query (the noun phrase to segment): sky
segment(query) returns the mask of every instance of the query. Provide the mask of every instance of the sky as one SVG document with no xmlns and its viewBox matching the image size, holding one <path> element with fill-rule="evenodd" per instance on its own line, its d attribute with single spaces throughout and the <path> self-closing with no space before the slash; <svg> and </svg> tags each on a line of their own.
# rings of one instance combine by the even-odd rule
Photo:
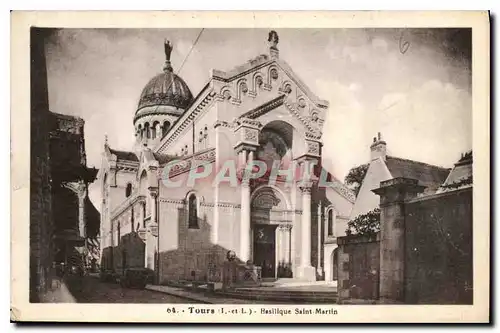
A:
<svg viewBox="0 0 500 333">
<path fill-rule="evenodd" d="M 472 148 L 471 51 L 471 30 L 465 29 L 278 29 L 280 57 L 291 66 L 298 77 L 319 97 L 329 102 L 323 133 L 323 165 L 338 178 L 343 180 L 350 168 L 368 162 L 372 139 L 380 131 L 387 144 L 388 154 L 451 168 L 462 153 Z M 208 81 L 211 69 L 229 70 L 261 54 L 268 53 L 267 29 L 204 29 L 191 52 L 192 45 L 200 33 L 200 29 L 62 29 L 55 32 L 46 45 L 50 110 L 55 112 L 79 116 L 85 120 L 85 140 L 88 165 L 99 168 L 106 133 L 111 148 L 132 151 L 134 139 L 133 118 L 142 89 L 151 78 L 162 71 L 164 60 L 163 42 L 166 38 L 174 44 L 171 60 L 174 70 L 184 79 L 195 96 Z M 89 194 L 99 210 L 100 197 L 97 184 L 91 184 Z"/>
</svg>

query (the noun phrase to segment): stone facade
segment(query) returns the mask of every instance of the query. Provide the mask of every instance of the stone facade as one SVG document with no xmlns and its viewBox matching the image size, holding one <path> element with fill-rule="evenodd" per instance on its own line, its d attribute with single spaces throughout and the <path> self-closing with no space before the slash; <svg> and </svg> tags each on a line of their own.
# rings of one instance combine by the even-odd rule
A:
<svg viewBox="0 0 500 333">
<path fill-rule="evenodd" d="M 31 36 L 31 137 L 30 192 L 30 302 L 38 302 L 40 293 L 46 289 L 50 282 L 53 252 L 53 248 L 46 245 L 51 243 L 51 232 L 53 225 L 51 218 L 51 196 L 49 154 L 49 116 L 48 99 L 47 78 L 44 48 L 45 32 L 37 29 L 31 29 Z"/>
<path fill-rule="evenodd" d="M 132 152 L 117 152 L 105 144 L 99 179 L 103 194 L 101 239 L 103 251 L 101 262 L 111 263 L 110 270 L 117 270 L 117 262 L 108 258 L 112 248 L 120 247 L 123 236 L 135 232 L 143 242 L 144 260 L 142 267 L 153 269 L 159 283 L 185 279 L 219 279 L 229 251 L 233 251 L 241 264 L 251 262 L 262 268 L 262 278 L 290 277 L 312 281 L 325 278 L 325 261 L 331 266 L 331 252 L 325 257 L 324 249 L 326 241 L 335 242 L 336 233 L 327 234 L 327 211 L 334 211 L 339 223 L 346 223 L 354 200 L 352 192 L 328 173 L 328 186 L 320 186 L 322 142 L 321 131 L 328 105 L 314 95 L 280 57 L 275 45 L 268 55 L 262 55 L 231 71 L 225 72 L 213 70 L 209 82 L 182 113 L 176 103 L 193 97 L 179 77 L 167 73 L 163 76 L 175 83 L 179 95 L 170 101 L 169 85 L 158 87 L 166 87 L 155 117 L 162 116 L 168 123 L 174 115 L 177 119 L 160 139 L 144 132 L 147 123 L 154 121 L 162 124 L 163 119 L 151 118 L 140 102 L 135 118 L 137 143 Z M 276 163 L 281 171 L 274 174 L 270 169 L 255 179 L 243 178 L 245 165 L 258 161 L 269 167 Z M 131 216 L 136 216 L 136 230 L 123 226 Z M 134 204 L 140 196 L 143 205 L 139 210 Z M 330 219 L 334 230 L 343 230 L 334 221 Z M 287 170 L 293 171 L 287 183 Z M 158 86 L 156 81 L 146 86 Z M 170 109 L 174 104 L 177 108 L 175 112 Z M 218 177 L 228 177 L 222 182 Z"/>
<path fill-rule="evenodd" d="M 87 169 L 84 138 L 84 123 L 82 119 L 49 111 L 47 81 L 44 46 L 45 40 L 50 34 L 51 30 L 32 28 L 31 33 L 31 149 L 30 206 L 30 302 L 39 302 L 41 294 L 51 287 L 56 264 L 65 262 L 67 267 L 68 258 L 74 254 L 74 248 L 77 244 L 81 249 L 84 245 L 87 232 L 95 236 L 99 223 L 95 208 L 87 197 L 87 187 L 95 178 L 97 170 Z"/>
</svg>

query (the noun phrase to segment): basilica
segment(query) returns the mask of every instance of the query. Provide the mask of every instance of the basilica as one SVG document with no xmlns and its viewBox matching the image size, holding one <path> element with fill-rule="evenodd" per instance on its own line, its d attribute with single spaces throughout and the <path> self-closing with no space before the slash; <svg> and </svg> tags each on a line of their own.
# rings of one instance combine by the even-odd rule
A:
<svg viewBox="0 0 500 333">
<path fill-rule="evenodd" d="M 229 253 L 233 254 L 238 262 L 260 267 L 260 278 L 291 278 L 303 281 L 336 280 L 336 271 L 333 253 L 336 247 L 336 238 L 343 235 L 355 200 L 354 194 L 331 174 L 326 172 L 326 182 L 319 181 L 324 170 L 322 166 L 322 129 L 329 103 L 315 95 L 280 56 L 277 32 L 271 31 L 268 36 L 269 47 L 266 52 L 229 71 L 212 70 L 205 86 L 194 94 L 184 80 L 178 76 L 170 58 L 173 46 L 168 42 L 164 42 L 165 62 L 162 72 L 152 78 L 142 90 L 133 119 L 136 143 L 129 151 L 114 150 L 105 140 L 98 180 L 102 195 L 101 218 L 101 268 L 118 271 L 133 267 L 144 267 L 153 270 L 157 283 L 190 279 L 219 279 Z M 272 171 L 251 179 L 239 176 L 234 180 L 212 182 L 215 173 L 226 165 L 232 160 L 236 175 L 251 161 L 261 161 L 267 165 L 279 166 L 278 177 L 271 183 Z M 300 173 L 286 178 L 288 165 L 296 165 L 300 171 L 313 165 L 307 179 Z M 206 177 L 192 177 L 201 174 Z"/>
</svg>

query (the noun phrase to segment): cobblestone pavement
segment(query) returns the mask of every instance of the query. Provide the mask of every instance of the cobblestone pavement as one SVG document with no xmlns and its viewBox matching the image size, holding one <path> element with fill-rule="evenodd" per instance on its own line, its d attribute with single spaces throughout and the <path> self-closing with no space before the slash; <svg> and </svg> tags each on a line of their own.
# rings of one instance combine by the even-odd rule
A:
<svg viewBox="0 0 500 333">
<path fill-rule="evenodd" d="M 123 288 L 117 283 L 113 283 L 101 282 L 98 278 L 92 277 L 85 277 L 80 280 L 74 279 L 68 281 L 68 288 L 71 293 L 78 303 L 180 303 L 189 304 L 196 303 L 196 301 L 178 297 L 159 292 L 142 289 L 133 289 Z"/>
</svg>

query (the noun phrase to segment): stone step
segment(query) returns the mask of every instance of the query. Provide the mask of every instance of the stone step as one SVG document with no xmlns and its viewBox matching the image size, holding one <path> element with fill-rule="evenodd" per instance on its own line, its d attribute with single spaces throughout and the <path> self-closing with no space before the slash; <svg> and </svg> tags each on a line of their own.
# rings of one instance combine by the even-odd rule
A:
<svg viewBox="0 0 500 333">
<path fill-rule="evenodd" d="M 272 290 L 267 290 L 235 289 L 237 290 L 223 291 L 216 292 L 227 297 L 264 301 L 276 301 L 286 303 L 294 302 L 297 303 L 338 303 L 338 297 L 336 292 L 312 292 L 306 291 Z"/>
<path fill-rule="evenodd" d="M 238 288 L 234 290 L 242 293 L 265 294 L 279 295 L 290 294 L 304 296 L 312 295 L 315 296 L 332 297 L 337 297 L 338 294 L 336 290 L 329 291 L 309 290 L 294 290 L 290 289 L 270 288 Z"/>
</svg>

